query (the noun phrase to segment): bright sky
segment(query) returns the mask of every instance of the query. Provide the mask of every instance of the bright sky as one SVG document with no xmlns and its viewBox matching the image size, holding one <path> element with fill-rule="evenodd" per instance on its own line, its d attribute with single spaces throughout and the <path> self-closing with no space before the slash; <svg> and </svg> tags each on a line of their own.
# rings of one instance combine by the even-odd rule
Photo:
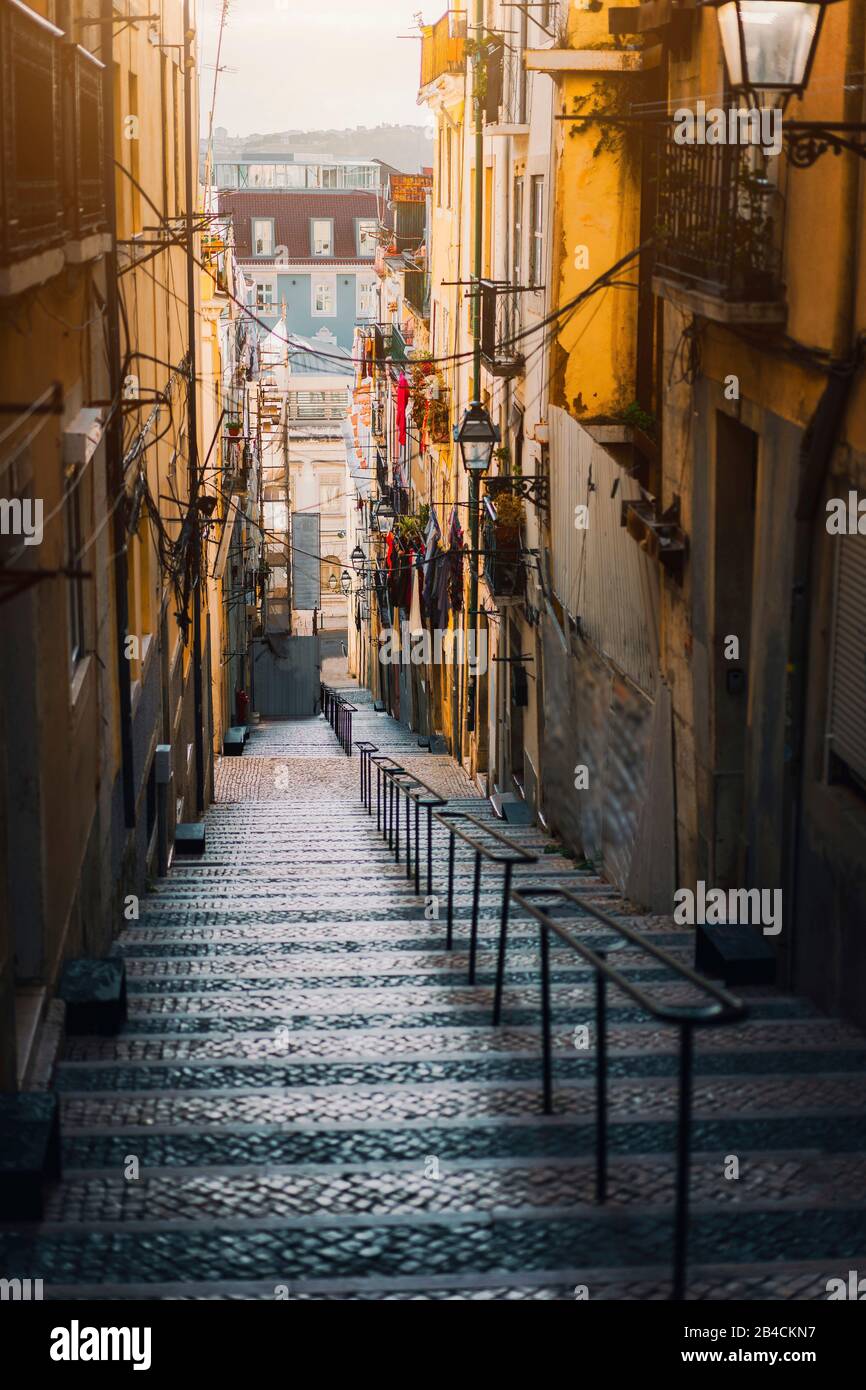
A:
<svg viewBox="0 0 866 1390">
<path fill-rule="evenodd" d="M 427 125 L 426 110 L 416 105 L 420 60 L 420 39 L 397 37 L 417 32 L 415 17 L 421 0 L 231 0 L 219 64 L 238 70 L 219 73 L 214 126 L 224 126 L 233 136 L 290 129 L 341 128 L 384 123 Z M 200 23 L 203 40 L 201 83 L 203 129 L 207 129 L 213 84 L 216 41 L 223 0 L 200 0 Z M 434 19 L 448 7 L 445 0 L 429 12 Z"/>
</svg>

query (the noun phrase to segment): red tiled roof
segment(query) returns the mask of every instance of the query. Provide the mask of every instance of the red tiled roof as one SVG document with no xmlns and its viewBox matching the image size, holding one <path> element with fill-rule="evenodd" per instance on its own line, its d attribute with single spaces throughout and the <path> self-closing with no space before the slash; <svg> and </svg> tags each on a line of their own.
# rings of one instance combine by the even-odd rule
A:
<svg viewBox="0 0 866 1390">
<path fill-rule="evenodd" d="M 219 194 L 219 214 L 233 216 L 236 252 L 240 261 L 260 260 L 252 255 L 252 218 L 273 218 L 275 225 L 275 245 L 288 247 L 288 261 L 315 264 L 356 262 L 373 265 L 372 258 L 358 259 L 355 219 L 380 219 L 380 200 L 375 191 L 295 190 L 226 190 Z M 329 258 L 312 256 L 311 220 L 330 217 L 334 224 L 334 256 Z"/>
</svg>

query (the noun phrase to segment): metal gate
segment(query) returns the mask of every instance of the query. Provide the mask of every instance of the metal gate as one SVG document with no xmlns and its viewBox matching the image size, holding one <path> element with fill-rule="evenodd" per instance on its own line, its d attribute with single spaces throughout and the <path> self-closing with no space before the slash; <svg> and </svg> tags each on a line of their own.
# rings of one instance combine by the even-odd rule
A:
<svg viewBox="0 0 866 1390">
<path fill-rule="evenodd" d="M 319 636 L 273 636 L 252 642 L 252 706 L 262 717 L 276 719 L 314 716 L 318 711 L 321 657 Z"/>
</svg>

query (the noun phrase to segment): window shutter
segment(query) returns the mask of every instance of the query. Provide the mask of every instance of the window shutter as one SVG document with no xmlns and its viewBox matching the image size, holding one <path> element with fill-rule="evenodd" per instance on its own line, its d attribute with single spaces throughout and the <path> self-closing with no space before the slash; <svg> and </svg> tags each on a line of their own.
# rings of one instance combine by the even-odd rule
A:
<svg viewBox="0 0 866 1390">
<path fill-rule="evenodd" d="M 830 738 L 832 751 L 860 778 L 866 780 L 866 535 L 839 535 L 834 542 L 840 547 L 836 583 L 836 598 L 834 612 L 832 677 L 830 708 Z"/>
</svg>

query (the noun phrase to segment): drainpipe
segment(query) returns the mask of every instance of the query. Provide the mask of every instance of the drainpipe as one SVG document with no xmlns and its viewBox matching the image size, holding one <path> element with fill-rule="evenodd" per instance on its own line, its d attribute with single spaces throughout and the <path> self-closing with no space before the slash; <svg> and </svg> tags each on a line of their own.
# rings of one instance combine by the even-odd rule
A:
<svg viewBox="0 0 866 1390">
<path fill-rule="evenodd" d="M 194 248 L 193 113 L 192 89 L 193 75 L 192 41 L 195 34 L 191 27 L 190 0 L 184 0 L 184 122 L 185 144 L 185 226 L 187 273 L 188 376 L 188 436 L 189 440 L 188 485 L 193 554 L 193 666 L 196 767 L 196 807 L 198 816 L 203 815 L 205 803 L 204 712 L 202 656 L 201 546 L 199 514 L 197 508 L 199 487 L 198 470 L 197 368 L 195 295 L 196 271 Z"/>
<path fill-rule="evenodd" d="M 473 66 L 473 88 L 475 131 L 474 260 L 473 271 L 474 289 L 472 323 L 473 329 L 473 376 L 472 397 L 480 402 L 481 394 L 481 283 L 483 263 L 484 142 L 483 137 L 482 74 L 481 38 L 484 28 L 484 0 L 475 0 L 475 46 Z M 474 626 L 474 652 L 478 652 L 478 576 L 479 554 L 479 488 L 477 474 L 472 470 L 469 480 L 470 536 L 470 596 L 467 627 Z M 477 676 L 473 673 L 469 678 L 466 717 L 467 735 L 476 731 L 477 697 Z"/>
<path fill-rule="evenodd" d="M 115 173 L 114 114 L 113 0 L 102 0 L 101 13 L 102 50 L 104 63 L 102 86 L 104 118 L 104 161 L 103 178 L 107 220 L 111 234 L 111 248 L 106 257 L 106 316 L 109 368 L 109 398 L 114 403 L 108 418 L 106 449 L 108 497 L 111 502 L 120 495 L 125 485 L 123 474 L 123 422 L 120 404 L 123 382 L 122 378 L 117 251 L 117 219 Z M 125 828 L 134 829 L 136 822 L 136 804 L 132 728 L 130 664 L 125 655 L 125 644 L 129 623 L 126 550 L 127 542 L 125 507 L 118 506 L 113 517 L 115 617 L 117 650 L 122 784 Z"/>
<path fill-rule="evenodd" d="M 803 447 L 803 466 L 796 518 L 792 612 L 789 652 L 791 725 L 785 795 L 787 835 L 783 844 L 783 884 L 792 915 L 783 967 L 786 985 L 795 986 L 797 978 L 797 950 L 799 925 L 797 884 L 804 789 L 812 576 L 816 518 L 859 359 L 856 341 L 856 304 L 858 292 L 858 249 L 862 234 L 860 213 L 863 162 L 853 153 L 843 153 L 838 297 L 833 336 L 833 362 L 825 390 L 808 427 Z M 863 120 L 864 92 L 859 82 L 866 48 L 866 6 L 850 5 L 848 21 L 843 121 L 858 123 Z"/>
</svg>

